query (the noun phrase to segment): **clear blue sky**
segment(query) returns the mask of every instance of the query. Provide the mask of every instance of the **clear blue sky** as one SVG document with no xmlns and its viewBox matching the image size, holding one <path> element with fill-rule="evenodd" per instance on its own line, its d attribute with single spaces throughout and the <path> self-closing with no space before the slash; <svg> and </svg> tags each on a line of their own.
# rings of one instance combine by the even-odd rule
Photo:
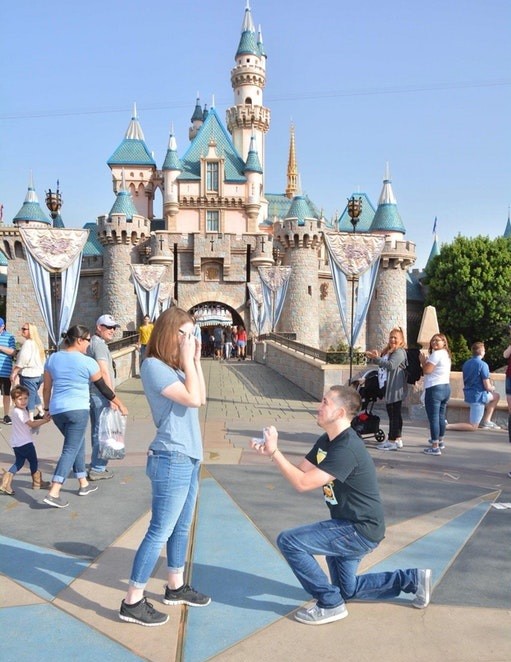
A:
<svg viewBox="0 0 511 662">
<path fill-rule="evenodd" d="M 298 161 L 303 191 L 330 217 L 341 211 L 352 191 L 366 192 L 376 206 L 386 165 L 389 161 L 395 195 L 410 240 L 417 244 L 417 267 L 423 267 L 431 250 L 433 221 L 437 215 L 440 242 L 450 241 L 456 234 L 498 236 L 504 232 L 510 203 L 511 7 L 509 0 L 347 1 L 339 0 L 250 0 L 254 23 L 261 26 L 268 59 L 264 102 L 271 110 L 271 126 L 267 138 L 266 188 L 271 193 L 285 190 L 290 122 L 295 124 Z M 44 209 L 44 191 L 59 182 L 64 200 L 62 215 L 67 226 L 77 227 L 110 210 L 114 200 L 107 160 L 124 136 L 135 100 L 148 146 L 160 167 L 165 155 L 170 127 L 173 123 L 180 155 L 184 154 L 197 91 L 210 106 L 212 95 L 221 118 L 233 101 L 230 78 L 244 14 L 245 0 L 191 2 L 184 0 L 90 0 L 86 3 L 53 0 L 47 3 L 18 0 L 2 10 L 0 98 L 0 201 L 4 206 L 4 223 L 10 224 L 25 198 L 30 170 Z"/>
</svg>

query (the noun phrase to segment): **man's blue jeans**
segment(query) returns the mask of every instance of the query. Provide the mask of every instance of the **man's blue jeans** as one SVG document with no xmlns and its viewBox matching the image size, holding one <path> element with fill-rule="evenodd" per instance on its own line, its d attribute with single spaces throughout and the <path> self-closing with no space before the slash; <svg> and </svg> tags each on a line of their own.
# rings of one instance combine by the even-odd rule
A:
<svg viewBox="0 0 511 662">
<path fill-rule="evenodd" d="M 198 490 L 200 462 L 181 453 L 170 451 L 149 451 L 146 473 L 152 483 L 152 513 L 149 528 L 135 556 L 130 580 L 130 584 L 138 588 L 144 588 L 152 573 L 160 554 L 162 547 L 166 545 L 168 571 L 175 573 L 183 572 L 184 568 L 190 527 L 193 516 Z"/>
<path fill-rule="evenodd" d="M 425 389 L 425 398 L 424 403 L 430 426 L 430 435 L 432 441 L 437 441 L 444 438 L 446 425 L 446 410 L 448 401 L 450 397 L 451 391 L 449 384 L 439 384 Z"/>
<path fill-rule="evenodd" d="M 109 406 L 109 401 L 99 394 L 90 394 L 90 412 L 91 434 L 91 441 L 92 451 L 91 456 L 90 469 L 99 472 L 104 472 L 109 460 L 99 459 L 99 422 L 101 413 L 105 408 Z"/>
<path fill-rule="evenodd" d="M 52 420 L 60 431 L 64 436 L 64 443 L 62 452 L 54 472 L 52 480 L 59 483 L 64 483 L 68 476 L 72 467 L 76 478 L 82 478 L 86 477 L 85 457 L 85 435 L 89 414 L 89 410 L 73 410 L 52 415 Z"/>
<path fill-rule="evenodd" d="M 328 609 L 336 607 L 349 599 L 366 600 L 379 600 L 397 597 L 401 592 L 415 593 L 418 585 L 417 569 L 398 570 L 386 572 L 355 575 L 362 558 L 377 547 L 377 543 L 371 542 L 358 533 L 353 524 L 349 520 L 330 519 L 287 530 L 278 535 L 277 544 L 297 578 L 305 590 L 316 599 L 319 607 Z M 325 555 L 330 574 L 330 581 L 314 557 L 314 555 Z"/>
</svg>

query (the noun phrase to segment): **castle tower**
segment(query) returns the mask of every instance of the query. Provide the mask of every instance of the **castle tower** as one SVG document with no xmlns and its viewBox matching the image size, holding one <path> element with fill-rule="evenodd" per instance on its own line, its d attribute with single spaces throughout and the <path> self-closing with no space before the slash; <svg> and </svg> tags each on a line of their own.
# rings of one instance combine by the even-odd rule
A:
<svg viewBox="0 0 511 662">
<path fill-rule="evenodd" d="M 156 164 L 146 144 L 143 132 L 137 114 L 136 104 L 134 104 L 132 117 L 124 138 L 107 162 L 112 172 L 113 190 L 117 194 L 120 189 L 123 170 L 125 175 L 126 189 L 131 194 L 137 213 L 145 218 L 152 219 L 153 215 L 154 186 L 153 179 L 156 172 Z"/>
<path fill-rule="evenodd" d="M 175 231 L 175 218 L 179 211 L 179 200 L 177 178 L 182 171 L 182 166 L 177 151 L 177 144 L 172 130 L 171 130 L 167 152 L 162 168 L 164 193 L 163 200 L 163 214 L 166 229 L 170 231 Z"/>
<path fill-rule="evenodd" d="M 203 123 L 205 118 L 205 114 L 207 115 L 206 106 L 203 112 L 200 103 L 200 99 L 197 94 L 196 104 L 191 119 L 191 125 L 189 129 L 189 140 L 191 141 L 194 139 Z"/>
<path fill-rule="evenodd" d="M 48 218 L 43 212 L 40 206 L 38 198 L 34 186 L 32 174 L 30 174 L 29 184 L 26 196 L 22 206 L 13 219 L 13 224 L 19 227 L 30 227 L 34 228 L 39 227 L 52 227 L 52 224 Z"/>
<path fill-rule="evenodd" d="M 291 129 L 290 142 L 287 175 L 287 180 L 286 195 L 290 200 L 298 193 L 298 169 L 296 156 L 295 135 L 294 127 L 292 124 Z"/>
<path fill-rule="evenodd" d="M 131 275 L 130 265 L 142 262 L 141 256 L 138 249 L 138 244 L 148 239 L 150 232 L 150 220 L 139 214 L 135 206 L 131 195 L 126 189 L 123 175 L 121 175 L 121 183 L 116 199 L 108 216 L 102 216 L 97 219 L 98 231 L 98 238 L 103 246 L 103 278 L 102 311 L 112 315 L 121 326 L 121 330 L 135 331 L 137 327 L 137 300 L 133 285 L 130 281 Z"/>
<path fill-rule="evenodd" d="M 248 218 L 247 230 L 250 234 L 258 232 L 258 219 L 261 208 L 261 200 L 263 196 L 263 173 L 256 148 L 255 137 L 252 136 L 249 150 L 244 171 L 247 178 L 248 196 L 245 206 L 245 210 Z"/>
<path fill-rule="evenodd" d="M 293 200 L 286 219 L 274 224 L 274 238 L 283 252 L 283 265 L 292 267 L 286 299 L 278 326 L 279 330 L 296 333 L 296 341 L 315 347 L 319 347 L 319 282 L 317 277 L 318 269 L 318 252 L 321 246 L 323 222 L 315 217 L 306 199 L 298 194 Z"/>
<path fill-rule="evenodd" d="M 407 269 L 416 262 L 415 244 L 404 240 L 405 228 L 399 213 L 391 182 L 389 169 L 387 165 L 378 206 L 369 231 L 375 234 L 384 234 L 386 238 L 385 246 L 382 253 L 379 271 L 373 296 L 367 316 L 367 347 L 380 349 L 387 343 L 389 331 L 395 326 L 401 326 L 406 338 L 407 310 L 407 295 L 406 291 Z M 411 345 L 415 344 L 415 338 L 406 339 Z"/>
<path fill-rule="evenodd" d="M 266 55 L 263 44 L 261 30 L 256 34 L 249 4 L 247 0 L 242 29 L 241 37 L 235 57 L 236 65 L 231 71 L 231 82 L 234 93 L 234 105 L 226 111 L 227 127 L 232 136 L 234 146 L 245 162 L 247 160 L 252 138 L 254 136 L 256 149 L 264 173 L 265 161 L 265 133 L 269 130 L 270 120 L 270 110 L 263 106 L 263 92 L 266 82 Z"/>
</svg>

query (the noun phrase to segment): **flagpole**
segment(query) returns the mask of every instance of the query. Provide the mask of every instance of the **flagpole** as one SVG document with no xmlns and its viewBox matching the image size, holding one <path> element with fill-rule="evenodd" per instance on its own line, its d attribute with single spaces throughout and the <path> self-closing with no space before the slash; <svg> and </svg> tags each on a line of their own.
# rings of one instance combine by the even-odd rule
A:
<svg viewBox="0 0 511 662">
<path fill-rule="evenodd" d="M 353 371 L 354 329 L 354 316 L 355 294 L 355 286 L 356 278 L 353 274 L 351 277 L 351 309 L 350 328 L 349 351 L 349 382 L 351 385 Z M 353 227 L 353 234 L 355 234 L 357 226 L 362 209 L 362 200 L 360 196 L 357 200 L 353 195 L 348 201 L 347 210 L 350 217 L 350 221 Z"/>
</svg>

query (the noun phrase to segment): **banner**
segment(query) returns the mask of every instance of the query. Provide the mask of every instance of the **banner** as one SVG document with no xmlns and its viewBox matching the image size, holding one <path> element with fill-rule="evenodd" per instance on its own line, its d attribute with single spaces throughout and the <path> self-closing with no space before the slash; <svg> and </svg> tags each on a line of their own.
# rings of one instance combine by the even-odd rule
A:
<svg viewBox="0 0 511 662">
<path fill-rule="evenodd" d="M 287 266 L 273 266 L 265 267 L 261 266 L 258 269 L 261 280 L 264 312 L 263 313 L 263 321 L 268 323 L 272 332 L 274 332 L 282 311 L 289 283 L 289 279 L 291 274 L 291 267 Z"/>
<path fill-rule="evenodd" d="M 144 316 L 148 315 L 152 322 L 157 317 L 159 312 L 158 307 L 160 287 L 161 280 L 167 271 L 165 265 L 152 265 L 130 265 L 138 301 L 143 315 Z"/>
</svg>

